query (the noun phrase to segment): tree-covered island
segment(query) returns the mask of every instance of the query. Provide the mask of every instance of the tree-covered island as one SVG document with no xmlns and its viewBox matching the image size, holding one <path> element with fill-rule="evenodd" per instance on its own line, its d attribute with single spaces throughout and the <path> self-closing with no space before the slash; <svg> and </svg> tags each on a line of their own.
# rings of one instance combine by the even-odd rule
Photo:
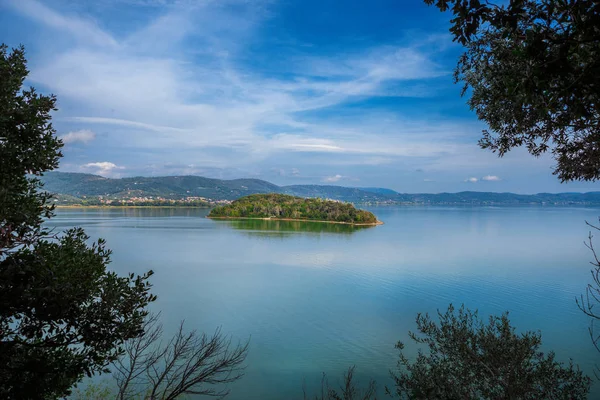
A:
<svg viewBox="0 0 600 400">
<path fill-rule="evenodd" d="M 273 193 L 271 194 L 257 194 L 246 196 L 234 201 L 228 205 L 220 206 L 212 209 L 208 216 L 210 218 L 247 218 L 293 220 L 318 221 L 359 225 L 376 225 L 381 224 L 373 213 L 355 208 L 352 204 L 336 201 L 317 198 L 305 198 Z"/>
</svg>

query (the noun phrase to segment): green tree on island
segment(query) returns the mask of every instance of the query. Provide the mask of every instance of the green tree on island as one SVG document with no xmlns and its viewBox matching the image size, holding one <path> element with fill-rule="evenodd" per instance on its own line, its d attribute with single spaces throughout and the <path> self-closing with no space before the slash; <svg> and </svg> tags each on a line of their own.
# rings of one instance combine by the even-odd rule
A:
<svg viewBox="0 0 600 400">
<path fill-rule="evenodd" d="M 208 216 L 212 218 L 266 218 L 323 221 L 356 224 L 374 224 L 378 222 L 374 214 L 368 211 L 356 209 L 352 204 L 343 202 L 316 198 L 305 198 L 281 194 L 269 193 L 271 194 L 256 194 L 243 197 L 234 201 L 230 205 L 215 207 Z"/>
<path fill-rule="evenodd" d="M 50 399 L 68 395 L 71 387 L 85 376 L 106 371 L 107 366 L 121 354 L 121 344 L 141 334 L 148 303 L 154 300 L 148 280 L 151 271 L 141 276 L 121 276 L 107 269 L 110 253 L 101 239 L 90 246 L 84 230 L 75 228 L 56 236 L 42 225 L 44 220 L 53 216 L 53 207 L 50 202 L 51 196 L 44 191 L 37 177 L 57 167 L 62 145 L 51 124 L 51 112 L 55 109 L 56 97 L 39 95 L 33 88 L 22 88 L 28 74 L 23 46 L 8 52 L 7 46 L 1 44 L 0 49 L 0 399 Z"/>
</svg>

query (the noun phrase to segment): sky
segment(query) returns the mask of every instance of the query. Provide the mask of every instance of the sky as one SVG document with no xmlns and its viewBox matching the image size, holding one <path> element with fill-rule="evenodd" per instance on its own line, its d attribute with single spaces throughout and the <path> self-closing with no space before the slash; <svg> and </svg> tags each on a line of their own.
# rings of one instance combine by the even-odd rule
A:
<svg viewBox="0 0 600 400">
<path fill-rule="evenodd" d="M 501 158 L 476 146 L 485 125 L 470 111 L 451 75 L 462 47 L 452 42 L 448 29 L 450 16 L 418 0 L 316 0 L 0 0 L 0 40 L 10 46 L 25 45 L 30 73 L 25 84 L 58 97 L 58 110 L 53 115 L 53 124 L 65 144 L 59 171 L 94 173 L 108 177 L 182 175 L 197 175 L 221 179 L 256 178 L 279 184 L 326 184 L 357 187 L 386 187 L 402 192 L 512 191 L 517 193 L 599 191 L 599 183 L 580 182 L 561 184 L 552 173 L 552 156 L 534 158 L 520 148 Z"/>
</svg>

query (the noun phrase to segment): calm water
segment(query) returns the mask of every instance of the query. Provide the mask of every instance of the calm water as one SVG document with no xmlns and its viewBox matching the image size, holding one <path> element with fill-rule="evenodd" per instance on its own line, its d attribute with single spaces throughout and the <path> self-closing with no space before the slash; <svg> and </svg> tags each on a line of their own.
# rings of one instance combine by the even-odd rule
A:
<svg viewBox="0 0 600 400">
<path fill-rule="evenodd" d="M 599 357 L 592 347 L 587 332 L 588 321 L 576 307 L 575 298 L 588 283 L 590 253 L 582 243 L 589 233 L 584 221 L 597 222 L 600 210 L 577 208 L 453 208 L 388 207 L 371 209 L 386 225 L 356 230 L 341 225 L 240 221 L 215 221 L 204 218 L 207 210 L 181 209 L 98 209 L 60 210 L 50 224 L 59 228 L 82 226 L 92 238 L 104 237 L 113 251 L 111 268 L 124 273 L 154 270 L 154 291 L 159 297 L 153 308 L 161 311 L 167 332 L 185 318 L 187 328 L 212 331 L 218 326 L 238 340 L 252 338 L 246 376 L 232 387 L 231 399 L 259 399 L 302 398 L 303 380 L 311 393 L 325 371 L 331 384 L 336 384 L 346 368 L 356 364 L 358 377 L 366 383 L 367 377 L 374 377 L 381 387 L 389 383 L 388 371 L 395 366 L 397 355 L 393 345 L 399 340 L 407 340 L 407 331 L 414 329 L 416 312 L 434 313 L 451 302 L 478 309 L 484 315 L 509 311 L 512 323 L 520 330 L 541 330 L 545 349 L 554 349 L 561 360 L 571 358 L 587 371 Z"/>
</svg>

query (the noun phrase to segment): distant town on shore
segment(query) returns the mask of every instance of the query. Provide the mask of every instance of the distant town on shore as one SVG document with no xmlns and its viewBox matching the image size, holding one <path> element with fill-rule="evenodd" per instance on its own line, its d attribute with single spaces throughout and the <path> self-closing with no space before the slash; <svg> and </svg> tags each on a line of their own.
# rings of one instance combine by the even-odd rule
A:
<svg viewBox="0 0 600 400">
<path fill-rule="evenodd" d="M 211 207 L 228 204 L 241 197 L 253 194 L 275 193 L 307 198 L 318 198 L 348 202 L 361 205 L 426 205 L 505 206 L 518 205 L 558 206 L 600 206 L 600 192 L 576 193 L 543 193 L 528 195 L 521 194 L 471 191 L 454 193 L 420 194 L 400 193 L 390 189 L 366 187 L 348 187 L 329 185 L 302 185 L 280 186 L 258 179 L 244 179 L 224 180 L 193 176 L 135 177 L 113 179 L 91 174 L 58 172 L 48 172 L 42 178 L 45 190 L 56 195 L 54 201 L 56 205 L 90 206 L 172 206 Z"/>
</svg>

